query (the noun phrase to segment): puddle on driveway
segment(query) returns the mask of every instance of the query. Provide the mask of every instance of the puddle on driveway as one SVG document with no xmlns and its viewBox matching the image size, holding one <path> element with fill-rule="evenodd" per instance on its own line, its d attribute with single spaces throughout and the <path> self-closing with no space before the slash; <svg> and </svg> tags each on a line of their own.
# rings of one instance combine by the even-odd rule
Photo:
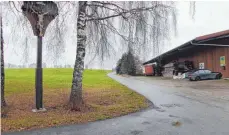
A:
<svg viewBox="0 0 229 135">
<path fill-rule="evenodd" d="M 160 108 L 159 108 L 157 109 L 156 110 L 156 111 L 160 112 L 164 112 L 166 111 Z"/>
<path fill-rule="evenodd" d="M 133 135 L 137 135 L 143 132 L 144 131 L 137 130 L 133 130 L 135 131 L 131 131 L 131 134 Z"/>
<path fill-rule="evenodd" d="M 162 107 L 168 107 L 166 108 L 177 107 L 181 107 L 183 105 L 179 104 L 161 104 Z"/>
<path fill-rule="evenodd" d="M 170 116 L 168 117 L 179 118 L 179 116 L 172 115 L 168 115 Z"/>
<path fill-rule="evenodd" d="M 145 121 L 141 124 L 145 125 L 152 124 L 150 123 L 151 122 Z"/>
</svg>

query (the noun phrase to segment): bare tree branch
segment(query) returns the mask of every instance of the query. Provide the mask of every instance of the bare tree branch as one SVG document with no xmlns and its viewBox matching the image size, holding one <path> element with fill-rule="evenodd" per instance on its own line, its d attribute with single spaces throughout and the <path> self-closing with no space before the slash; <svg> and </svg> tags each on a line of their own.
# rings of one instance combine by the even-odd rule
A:
<svg viewBox="0 0 229 135">
<path fill-rule="evenodd" d="M 158 6 L 154 7 L 150 7 L 144 8 L 146 7 L 141 8 L 137 8 L 128 10 L 129 11 L 120 12 L 120 13 L 108 16 L 99 18 L 90 18 L 85 21 L 88 21 L 101 20 L 105 20 L 111 18 L 121 16 L 128 13 L 132 13 L 132 14 L 137 12 L 148 11 L 152 10 Z"/>
</svg>

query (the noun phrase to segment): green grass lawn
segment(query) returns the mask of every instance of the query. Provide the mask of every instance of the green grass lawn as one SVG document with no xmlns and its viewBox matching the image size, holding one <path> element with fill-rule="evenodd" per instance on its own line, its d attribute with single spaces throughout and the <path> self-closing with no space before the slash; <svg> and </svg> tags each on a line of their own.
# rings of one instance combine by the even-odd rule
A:
<svg viewBox="0 0 229 135">
<path fill-rule="evenodd" d="M 144 97 L 130 90 L 126 87 L 111 79 L 106 75 L 111 71 L 99 70 L 85 70 L 83 77 L 83 97 L 86 107 L 85 109 L 79 112 L 71 111 L 66 107 L 68 100 L 71 86 L 73 69 L 47 69 L 49 68 L 43 70 L 44 101 L 44 105 L 47 111 L 43 113 L 32 113 L 32 109 L 34 108 L 35 80 L 35 69 L 6 69 L 5 72 L 6 77 L 5 80 L 5 93 L 6 101 L 8 106 L 2 110 L 6 117 L 2 119 L 2 131 L 7 131 L 24 130 L 68 124 L 83 123 L 90 121 L 101 120 L 127 114 L 148 107 L 149 105 Z"/>
<path fill-rule="evenodd" d="M 34 90 L 35 84 L 35 69 L 6 69 L 6 95 L 10 95 L 11 94 L 29 92 L 33 90 Z M 45 68 L 43 72 L 43 85 L 45 89 L 50 89 L 67 88 L 71 88 L 72 77 L 73 69 L 65 69 Z M 107 75 L 110 71 L 100 70 L 86 70 L 84 71 L 83 82 L 83 87 L 86 88 L 97 88 L 98 86 L 101 88 L 108 88 L 112 86 L 117 85 L 118 83 L 108 78 Z M 17 88 L 20 87 L 20 89 Z"/>
</svg>

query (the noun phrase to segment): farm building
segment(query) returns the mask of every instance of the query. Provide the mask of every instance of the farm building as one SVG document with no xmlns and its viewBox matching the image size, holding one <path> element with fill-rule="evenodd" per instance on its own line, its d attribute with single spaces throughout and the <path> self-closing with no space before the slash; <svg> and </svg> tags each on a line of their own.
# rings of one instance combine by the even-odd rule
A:
<svg viewBox="0 0 229 135">
<path fill-rule="evenodd" d="M 151 63 L 155 63 L 155 62 L 162 66 L 164 70 L 162 72 L 163 76 L 173 76 L 176 63 L 183 64 L 185 68 L 183 68 L 184 72 L 188 70 L 193 68 L 198 69 L 208 69 L 215 72 L 220 72 L 222 73 L 224 78 L 228 78 L 229 76 L 229 30 L 227 30 L 223 31 L 198 37 L 181 45 L 148 61 L 142 64 L 144 65 L 148 65 Z M 178 65 L 177 68 L 180 68 L 180 65 Z"/>
</svg>

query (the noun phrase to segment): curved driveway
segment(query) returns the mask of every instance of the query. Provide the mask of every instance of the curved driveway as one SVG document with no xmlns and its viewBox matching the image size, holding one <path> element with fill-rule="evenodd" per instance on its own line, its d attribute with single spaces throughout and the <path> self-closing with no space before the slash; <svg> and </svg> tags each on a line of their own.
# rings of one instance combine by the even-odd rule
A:
<svg viewBox="0 0 229 135">
<path fill-rule="evenodd" d="M 118 76 L 113 73 L 109 74 L 109 76 L 114 79 L 141 94 L 154 103 L 155 107 L 153 107 L 144 111 L 135 113 L 117 118 L 94 122 L 86 123 L 88 124 L 64 126 L 53 128 L 41 129 L 30 131 L 11 133 L 7 133 L 10 135 L 78 135 L 229 135 L 229 101 L 213 100 L 207 97 L 193 96 L 188 95 L 181 92 L 180 93 L 179 89 L 191 90 L 187 88 L 175 88 L 163 86 L 156 86 L 147 81 L 139 80 L 135 77 L 124 77 Z M 173 122 L 179 122 L 181 125 L 174 126 Z"/>
</svg>

